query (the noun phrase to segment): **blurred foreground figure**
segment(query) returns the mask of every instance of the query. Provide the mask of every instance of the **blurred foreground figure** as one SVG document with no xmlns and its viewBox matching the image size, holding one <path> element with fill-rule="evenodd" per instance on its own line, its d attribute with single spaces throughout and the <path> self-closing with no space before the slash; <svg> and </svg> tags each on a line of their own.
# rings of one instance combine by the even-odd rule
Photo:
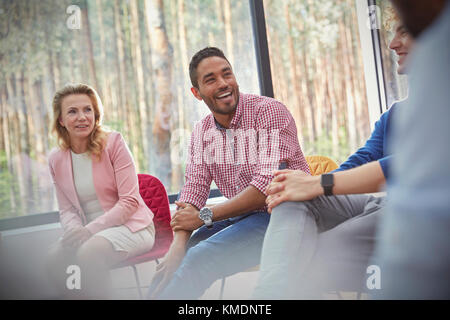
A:
<svg viewBox="0 0 450 320">
<path fill-rule="evenodd" d="M 450 1 L 440 0 L 430 1 L 406 0 L 393 0 L 407 28 L 416 38 L 416 44 L 411 56 L 411 67 L 409 75 L 410 91 L 407 108 L 400 110 L 394 124 L 392 134 L 392 147 L 397 153 L 392 165 L 392 179 L 387 183 L 390 199 L 380 227 L 380 241 L 377 251 L 381 273 L 381 287 L 379 297 L 385 299 L 450 299 L 450 168 L 449 164 L 450 152 L 450 41 Z"/>
</svg>

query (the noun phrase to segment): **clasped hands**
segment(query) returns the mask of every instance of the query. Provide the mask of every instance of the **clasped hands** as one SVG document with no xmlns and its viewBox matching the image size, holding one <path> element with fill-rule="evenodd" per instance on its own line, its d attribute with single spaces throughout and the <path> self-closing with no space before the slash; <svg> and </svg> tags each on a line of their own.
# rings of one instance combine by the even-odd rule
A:
<svg viewBox="0 0 450 320">
<path fill-rule="evenodd" d="M 203 225 L 203 221 L 199 217 L 199 210 L 192 205 L 184 202 L 175 201 L 175 203 L 178 207 L 177 211 L 173 216 L 170 224 L 174 232 L 181 231 L 179 230 L 193 231 L 197 229 Z"/>
<path fill-rule="evenodd" d="M 323 192 L 320 182 L 320 176 L 312 176 L 300 170 L 295 170 L 285 169 L 283 170 L 277 170 L 273 172 L 274 177 L 272 181 L 266 189 L 267 196 L 266 201 L 269 213 L 271 213 L 273 208 L 286 201 L 305 201 L 310 200 L 324 193 Z"/>
<path fill-rule="evenodd" d="M 93 235 L 91 233 L 86 227 L 80 226 L 69 230 L 65 232 L 62 238 L 62 242 L 63 246 L 65 246 L 77 248 L 79 247 Z"/>
</svg>

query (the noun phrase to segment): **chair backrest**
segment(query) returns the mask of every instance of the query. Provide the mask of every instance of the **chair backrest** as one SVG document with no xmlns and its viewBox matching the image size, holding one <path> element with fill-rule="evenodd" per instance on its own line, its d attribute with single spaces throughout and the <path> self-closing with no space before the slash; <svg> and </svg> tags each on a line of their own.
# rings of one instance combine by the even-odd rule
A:
<svg viewBox="0 0 450 320">
<path fill-rule="evenodd" d="M 324 156 L 317 155 L 313 155 L 311 156 L 306 156 L 305 158 L 309 166 L 311 174 L 312 176 L 319 175 L 332 171 L 338 168 L 338 166 L 331 158 Z"/>
<path fill-rule="evenodd" d="M 155 246 L 162 247 L 168 247 L 173 239 L 173 233 L 170 225 L 171 217 L 167 193 L 162 183 L 157 178 L 147 174 L 138 174 L 139 190 L 142 198 L 147 205 L 154 214 L 154 218 L 153 220 L 155 227 Z"/>
</svg>

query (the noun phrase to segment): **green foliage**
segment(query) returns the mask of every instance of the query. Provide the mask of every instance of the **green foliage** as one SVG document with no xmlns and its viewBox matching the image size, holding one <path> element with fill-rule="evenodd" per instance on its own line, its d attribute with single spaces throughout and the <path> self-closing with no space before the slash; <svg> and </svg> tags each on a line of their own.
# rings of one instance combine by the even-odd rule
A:
<svg viewBox="0 0 450 320">
<path fill-rule="evenodd" d="M 6 153 L 0 150 L 0 219 L 3 218 L 19 215 L 22 212 L 21 203 L 18 190 L 18 182 L 14 177 L 12 173 L 10 173 L 8 169 Z M 11 192 L 17 195 L 15 204 L 13 199 L 11 199 Z"/>
<path fill-rule="evenodd" d="M 304 155 L 323 155 L 332 158 L 335 162 L 339 164 L 345 161 L 355 150 L 351 150 L 349 145 L 348 138 L 345 126 L 341 126 L 339 129 L 339 136 L 338 143 L 337 154 L 333 154 L 333 143 L 332 138 L 330 133 L 323 131 L 322 135 L 316 139 L 313 143 L 303 142 L 302 146 Z"/>
<path fill-rule="evenodd" d="M 105 122 L 103 123 L 105 127 L 111 130 L 119 132 L 124 132 L 125 125 L 125 121 L 123 120 L 118 119 L 118 120 L 103 121 Z"/>
</svg>

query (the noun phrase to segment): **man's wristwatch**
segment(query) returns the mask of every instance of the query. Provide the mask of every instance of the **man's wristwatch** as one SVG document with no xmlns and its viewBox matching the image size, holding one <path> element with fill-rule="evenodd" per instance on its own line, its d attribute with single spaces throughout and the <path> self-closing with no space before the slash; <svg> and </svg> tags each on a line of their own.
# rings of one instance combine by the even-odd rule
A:
<svg viewBox="0 0 450 320">
<path fill-rule="evenodd" d="M 334 184 L 334 176 L 332 173 L 328 173 L 326 174 L 322 174 L 321 177 L 321 186 L 323 187 L 325 196 L 329 196 L 333 195 L 333 189 L 332 191 Z"/>
<path fill-rule="evenodd" d="M 199 212 L 199 217 L 204 223 L 208 229 L 211 229 L 213 227 L 213 223 L 212 219 L 213 217 L 213 213 L 211 209 L 207 207 L 203 207 Z"/>
</svg>

